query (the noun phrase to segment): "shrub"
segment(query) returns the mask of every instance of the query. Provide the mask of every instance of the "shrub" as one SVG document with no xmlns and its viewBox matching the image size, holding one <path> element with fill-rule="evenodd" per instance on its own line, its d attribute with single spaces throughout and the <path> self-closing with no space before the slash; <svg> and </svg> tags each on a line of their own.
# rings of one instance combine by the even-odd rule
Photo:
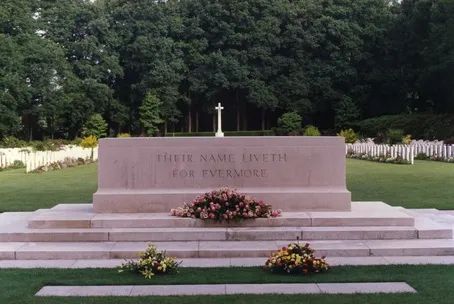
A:
<svg viewBox="0 0 454 305">
<path fill-rule="evenodd" d="M 411 144 L 412 139 L 410 134 L 406 134 L 408 135 L 403 136 L 401 140 L 402 144 L 406 144 L 407 145 Z"/>
<path fill-rule="evenodd" d="M 265 264 L 264 269 L 273 272 L 282 272 L 292 274 L 300 274 L 298 273 L 306 274 L 323 272 L 328 270 L 329 266 L 325 260 L 325 257 L 317 258 L 314 256 L 314 252 L 307 243 L 303 247 L 298 243 L 292 243 L 285 247 L 284 247 L 277 252 L 272 254 Z"/>
<path fill-rule="evenodd" d="M 90 136 L 94 136 L 99 139 L 100 138 L 105 137 L 107 134 L 107 127 L 108 127 L 107 123 L 100 114 L 93 114 L 84 125 L 82 133 L 84 137 Z"/>
<path fill-rule="evenodd" d="M 71 145 L 72 144 L 79 146 L 80 146 L 83 139 L 78 137 L 75 138 L 75 139 L 71 141 Z"/>
<path fill-rule="evenodd" d="M 86 137 L 81 141 L 80 146 L 84 148 L 91 148 L 91 158 L 89 159 L 93 160 L 94 150 L 95 146 L 96 148 L 98 144 L 98 140 L 95 136 L 91 135 Z"/>
<path fill-rule="evenodd" d="M 406 160 L 402 158 L 402 156 L 393 157 L 392 158 L 390 154 L 375 156 L 371 156 L 366 153 L 353 153 L 352 151 L 348 151 L 347 156 L 347 158 L 350 158 L 363 160 L 372 161 L 384 163 L 401 164 L 411 164 L 411 162 Z"/>
<path fill-rule="evenodd" d="M 208 219 L 212 220 L 223 221 L 246 219 L 276 217 L 280 215 L 281 211 L 279 210 L 272 210 L 272 206 L 261 201 L 257 201 L 247 195 L 238 193 L 236 190 L 225 187 L 202 195 L 196 198 L 190 203 L 184 203 L 183 207 L 172 209 L 170 213 L 173 216 L 198 218 L 204 220 Z"/>
<path fill-rule="evenodd" d="M 335 128 L 343 128 L 349 126 L 351 122 L 356 121 L 360 116 L 360 110 L 355 102 L 348 96 L 344 96 L 335 107 Z"/>
<path fill-rule="evenodd" d="M 274 134 L 272 130 L 247 130 L 243 131 L 224 131 L 225 136 L 273 136 Z M 213 137 L 215 133 L 216 132 L 207 132 L 203 131 L 205 132 L 168 132 L 165 137 Z"/>
<path fill-rule="evenodd" d="M 149 91 L 146 95 L 144 99 L 142 104 L 139 109 L 140 115 L 140 121 L 142 124 L 146 133 L 150 136 L 154 136 L 158 134 L 159 130 L 159 125 L 165 122 L 162 118 L 162 108 L 161 110 L 163 104 L 154 91 Z"/>
<path fill-rule="evenodd" d="M 454 143 L 454 137 L 450 137 L 452 138 L 448 138 L 444 140 L 444 144 L 449 145 L 453 145 Z"/>
<path fill-rule="evenodd" d="M 1 171 L 9 169 L 16 169 L 25 168 L 26 166 L 22 161 L 18 160 L 14 160 L 14 162 L 7 167 L 1 168 L 0 166 L 0 171 Z M 1 152 L 0 154 L 1 156 Z"/>
<path fill-rule="evenodd" d="M 132 260 L 128 261 L 120 266 L 119 272 L 130 271 L 142 274 L 145 278 L 149 279 L 155 275 L 160 274 L 164 274 L 178 271 L 178 268 L 181 262 L 177 262 L 175 258 L 167 256 L 165 251 L 158 251 L 155 245 L 149 244 L 148 248 L 144 252 L 137 261 Z"/>
<path fill-rule="evenodd" d="M 117 136 L 117 138 L 128 138 L 132 136 L 128 133 L 119 133 Z"/>
<path fill-rule="evenodd" d="M 321 134 L 318 128 L 312 125 L 308 125 L 304 128 L 303 135 L 306 136 L 320 136 Z"/>
<path fill-rule="evenodd" d="M 98 141 L 97 137 L 90 135 L 92 136 L 88 136 L 84 138 L 83 138 L 80 144 L 81 147 L 86 148 L 94 148 L 98 145 Z"/>
<path fill-rule="evenodd" d="M 15 169 L 24 168 L 26 167 L 24 163 L 20 160 L 14 160 L 13 164 L 10 167 L 10 168 Z"/>
<path fill-rule="evenodd" d="M 382 132 L 378 132 L 374 139 L 373 140 L 375 144 L 384 144 L 387 140 L 386 134 Z"/>
<path fill-rule="evenodd" d="M 421 152 L 419 153 L 415 156 L 416 161 L 417 160 L 428 160 L 430 159 L 425 153 Z"/>
<path fill-rule="evenodd" d="M 285 134 L 289 135 L 292 134 L 297 134 L 299 131 L 301 127 L 302 121 L 302 117 L 296 112 L 287 112 L 282 115 L 278 120 L 277 124 L 278 130 L 279 130 Z"/>
<path fill-rule="evenodd" d="M 403 135 L 404 133 L 402 129 L 388 129 L 387 134 L 386 132 L 387 142 L 390 144 L 394 144 L 399 143 L 402 141 Z"/>
<path fill-rule="evenodd" d="M 358 140 L 358 136 L 357 135 L 354 131 L 354 130 L 350 128 L 350 129 L 341 130 L 337 135 L 345 138 L 345 143 L 354 143 Z"/>
<path fill-rule="evenodd" d="M 380 132 L 385 133 L 389 128 L 396 129 L 402 129 L 405 134 L 411 134 L 414 139 L 425 139 L 429 140 L 438 139 L 440 140 L 454 137 L 454 114 L 445 114 L 441 115 L 417 113 L 415 114 L 387 115 L 368 119 L 357 122 L 351 124 L 354 129 L 358 131 L 366 137 L 373 137 Z"/>
<path fill-rule="evenodd" d="M 49 140 L 45 141 L 34 141 L 30 143 L 30 146 L 36 151 L 57 151 L 61 149 L 62 144 Z"/>
<path fill-rule="evenodd" d="M 8 136 L 10 137 L 4 137 L 0 142 L 0 147 L 9 148 L 18 148 L 25 147 L 27 146 L 27 142 L 24 141 L 12 136 Z"/>
</svg>

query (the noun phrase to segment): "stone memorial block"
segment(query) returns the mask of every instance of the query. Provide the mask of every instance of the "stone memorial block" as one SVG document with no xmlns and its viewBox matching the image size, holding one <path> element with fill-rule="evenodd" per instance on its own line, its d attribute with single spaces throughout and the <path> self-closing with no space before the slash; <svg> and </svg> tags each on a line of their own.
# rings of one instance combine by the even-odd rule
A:
<svg viewBox="0 0 454 305">
<path fill-rule="evenodd" d="M 344 139 L 340 137 L 200 137 L 170 138 L 108 138 L 100 140 L 99 149 L 98 189 L 93 197 L 94 211 L 108 213 L 167 212 L 171 209 L 191 201 L 200 194 L 226 186 L 235 188 L 284 211 L 341 211 L 350 210 L 351 194 L 346 188 L 345 165 L 345 148 Z"/>
</svg>

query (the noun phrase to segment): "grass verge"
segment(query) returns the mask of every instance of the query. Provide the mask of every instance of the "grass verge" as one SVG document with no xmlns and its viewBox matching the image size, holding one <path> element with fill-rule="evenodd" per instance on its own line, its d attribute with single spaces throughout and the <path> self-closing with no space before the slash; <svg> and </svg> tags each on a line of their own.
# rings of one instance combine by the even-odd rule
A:
<svg viewBox="0 0 454 305">
<path fill-rule="evenodd" d="M 178 274 L 157 276 L 150 280 L 146 280 L 136 274 L 128 273 L 119 273 L 114 269 L 6 269 L 0 270 L 0 303 L 7 303 L 450 303 L 454 302 L 454 266 L 426 266 L 387 266 L 337 267 L 326 273 L 308 276 L 296 275 L 270 274 L 258 268 L 181 268 Z M 83 298 L 67 297 L 35 297 L 34 295 L 43 285 L 141 285 L 164 284 L 208 284 L 231 283 L 305 283 L 354 282 L 382 282 L 385 281 L 405 281 L 419 292 L 415 294 L 368 294 L 346 295 L 249 295 L 215 296 L 149 297 L 87 297 Z"/>
</svg>

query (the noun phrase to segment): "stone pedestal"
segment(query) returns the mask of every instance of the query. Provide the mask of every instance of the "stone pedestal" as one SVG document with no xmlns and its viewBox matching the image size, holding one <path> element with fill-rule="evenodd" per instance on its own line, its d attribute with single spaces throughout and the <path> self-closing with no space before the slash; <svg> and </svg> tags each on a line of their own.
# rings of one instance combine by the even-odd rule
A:
<svg viewBox="0 0 454 305">
<path fill-rule="evenodd" d="M 346 188 L 345 173 L 345 149 L 343 137 L 243 137 L 205 138 L 132 138 L 100 139 L 99 151 L 98 190 L 93 197 L 94 211 L 105 213 L 126 213 L 167 212 L 185 202 L 191 201 L 200 194 L 225 186 L 232 187 L 285 211 L 350 211 L 351 194 Z"/>
</svg>

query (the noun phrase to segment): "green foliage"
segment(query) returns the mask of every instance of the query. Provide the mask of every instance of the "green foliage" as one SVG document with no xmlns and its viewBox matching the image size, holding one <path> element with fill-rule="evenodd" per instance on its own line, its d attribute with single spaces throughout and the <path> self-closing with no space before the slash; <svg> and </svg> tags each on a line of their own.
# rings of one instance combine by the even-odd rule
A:
<svg viewBox="0 0 454 305">
<path fill-rule="evenodd" d="M 57 143 L 50 141 L 34 141 L 29 143 L 29 145 L 36 151 L 56 151 L 60 149 L 60 145 Z"/>
<path fill-rule="evenodd" d="M 10 168 L 15 169 L 21 168 L 25 168 L 25 164 L 21 161 L 19 160 L 15 160 Z"/>
<path fill-rule="evenodd" d="M 402 129 L 388 129 L 387 134 L 386 132 L 387 139 L 389 144 L 394 144 L 401 143 L 404 133 Z"/>
<path fill-rule="evenodd" d="M 128 138 L 132 136 L 128 133 L 119 133 L 117 136 L 117 138 Z"/>
<path fill-rule="evenodd" d="M 82 133 L 85 137 L 89 136 L 93 136 L 99 139 L 100 138 L 105 137 L 107 134 L 107 127 L 108 127 L 107 123 L 100 114 L 93 114 L 84 125 Z"/>
<path fill-rule="evenodd" d="M 251 130 L 247 131 L 224 131 L 225 136 L 273 136 L 274 134 L 275 133 L 271 130 Z M 184 132 L 176 132 L 174 133 L 169 133 L 165 136 L 170 137 L 202 137 L 207 136 L 205 137 L 210 137 L 214 136 L 215 132 L 190 132 L 192 133 Z"/>
<path fill-rule="evenodd" d="M 321 134 L 318 128 L 312 125 L 308 125 L 304 128 L 303 135 L 304 136 L 320 136 Z"/>
<path fill-rule="evenodd" d="M 141 107 L 140 108 L 140 120 L 144 128 L 147 135 L 151 136 L 155 136 L 159 131 L 159 126 L 164 122 L 161 117 L 162 112 L 161 111 L 162 104 L 161 100 L 157 97 L 155 92 L 148 92 L 145 97 Z"/>
<path fill-rule="evenodd" d="M 28 141 L 55 138 L 75 139 L 93 114 L 101 113 L 114 135 L 123 129 L 137 135 L 143 131 L 141 107 L 149 89 L 153 88 L 160 102 L 158 121 L 162 120 L 165 131 L 186 131 L 211 129 L 209 122 L 215 101 L 222 100 L 226 109 L 224 121 L 233 123 L 229 129 L 272 128 L 280 113 L 293 110 L 326 129 L 351 128 L 363 132 L 352 123 L 363 118 L 396 113 L 454 113 L 453 69 L 454 55 L 452 32 L 454 25 L 454 4 L 452 0 L 377 1 L 365 0 L 331 1 L 249 0 L 227 1 L 186 0 L 182 1 L 116 0 L 94 1 L 51 1 L 3 0 L 0 6 L 0 137 L 15 136 Z M 373 136 L 390 128 L 400 128 L 418 138 L 446 138 L 454 136 L 451 123 L 442 128 L 439 121 L 408 131 L 401 126 L 387 126 L 368 136 Z M 155 134 L 161 123 L 154 122 L 146 133 Z M 277 133 L 288 134 L 286 130 L 278 128 Z M 256 119 L 257 111 L 263 115 Z"/>
<path fill-rule="evenodd" d="M 335 128 L 344 128 L 348 126 L 353 122 L 360 118 L 360 111 L 358 107 L 351 98 L 346 96 L 338 104 L 335 109 Z"/>
<path fill-rule="evenodd" d="M 6 170 L 15 169 L 25 168 L 26 166 L 22 161 L 18 160 L 14 160 L 14 162 L 7 167 L 5 168 L 0 168 L 0 171 Z"/>
<path fill-rule="evenodd" d="M 345 138 L 345 143 L 354 143 L 358 140 L 358 136 L 353 129 L 349 128 L 351 129 L 345 129 L 340 131 L 337 135 Z"/>
<path fill-rule="evenodd" d="M 277 124 L 277 128 L 283 132 L 285 134 L 289 135 L 293 134 L 297 134 L 301 128 L 302 121 L 302 117 L 296 112 L 287 112 L 282 115 L 278 120 Z"/>
<path fill-rule="evenodd" d="M 0 142 L 0 147 L 7 148 L 19 148 L 28 146 L 27 142 L 24 141 L 17 138 L 13 136 L 8 136 L 10 137 L 4 137 Z"/>
</svg>

